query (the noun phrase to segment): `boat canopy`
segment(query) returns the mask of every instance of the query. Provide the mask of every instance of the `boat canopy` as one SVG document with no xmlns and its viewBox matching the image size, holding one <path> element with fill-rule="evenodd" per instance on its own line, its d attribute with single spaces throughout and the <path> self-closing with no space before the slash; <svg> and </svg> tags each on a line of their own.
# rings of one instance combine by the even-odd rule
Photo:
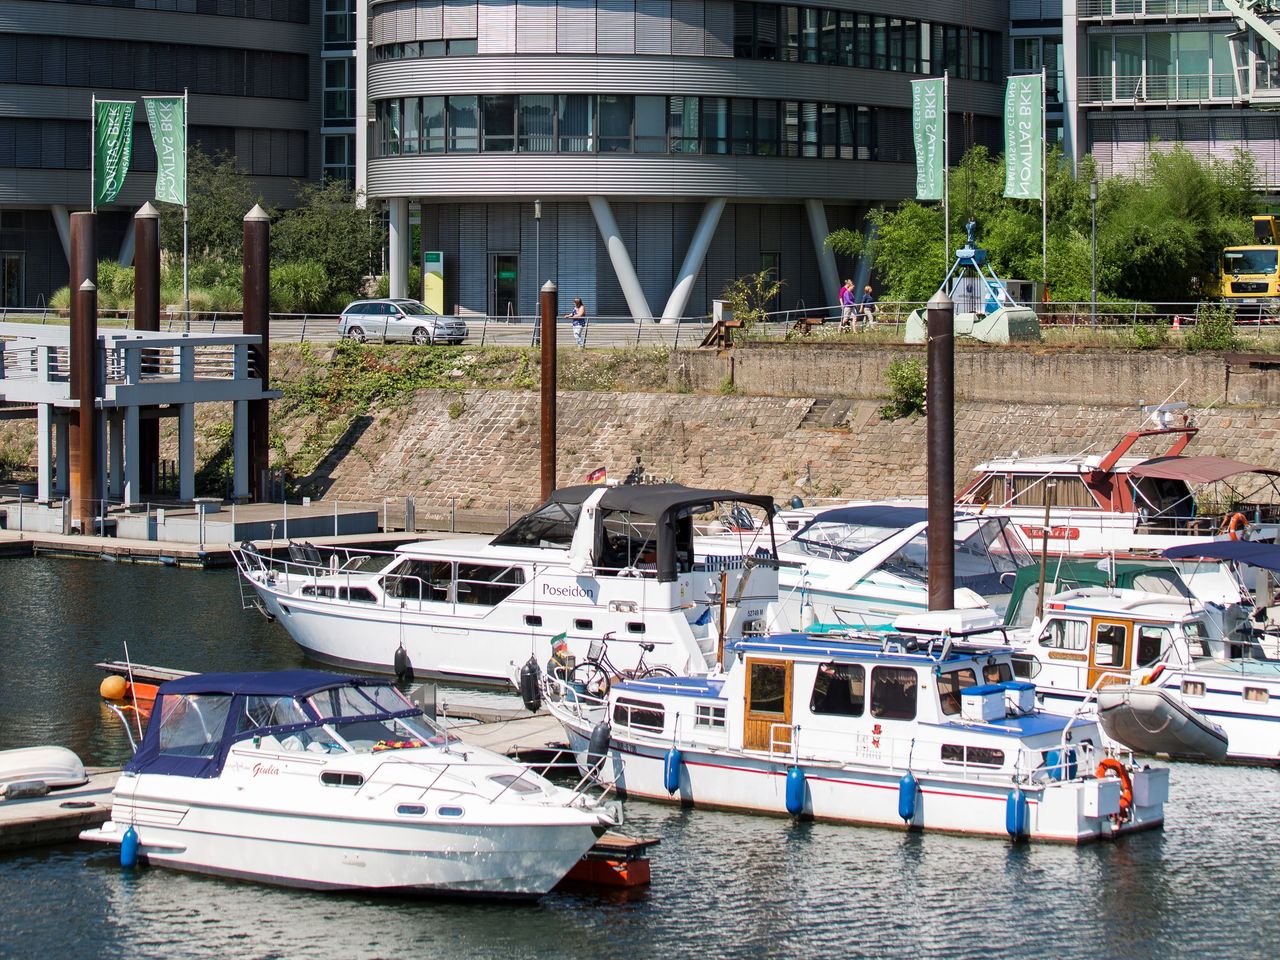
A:
<svg viewBox="0 0 1280 960">
<path fill-rule="evenodd" d="M 923 507 L 893 506 L 875 504 L 861 506 L 839 507 L 823 511 L 815 516 L 796 533 L 797 538 L 815 524 L 844 524 L 849 526 L 902 529 L 927 520 L 927 509 Z"/>
<path fill-rule="evenodd" d="M 322 722 L 358 718 L 383 719 L 413 716 L 422 713 L 392 688 L 390 678 L 342 676 L 313 670 L 294 670 L 273 672 L 215 673 L 186 677 L 167 682 L 159 688 L 150 721 L 138 750 L 124 769 L 128 772 L 164 774 L 197 778 L 211 778 L 219 776 L 233 743 L 255 736 L 273 735 L 281 737 L 319 726 Z M 333 691 L 329 698 L 336 707 L 319 716 L 314 705 L 304 708 L 301 702 L 323 691 Z"/>
<path fill-rule="evenodd" d="M 1236 540 L 1224 540 L 1174 546 L 1163 551 L 1163 555 L 1170 559 L 1184 559 L 1195 558 L 1237 561 L 1253 566 L 1280 572 L 1280 545 L 1269 543 Z"/>
<path fill-rule="evenodd" d="M 1213 456 L 1170 456 L 1154 458 L 1135 465 L 1129 469 L 1130 476 L 1182 480 L 1190 483 L 1203 484 L 1213 483 L 1244 473 L 1254 473 L 1272 476 L 1280 476 L 1280 471 L 1239 461 Z"/>
<path fill-rule="evenodd" d="M 1170 565 L 1153 560 L 1127 560 L 1108 557 L 1100 559 L 1052 559 L 1046 571 L 1045 597 L 1071 589 L 1095 586 L 1110 586 L 1190 599 L 1194 596 L 1179 572 Z M 1039 590 L 1040 564 L 1022 566 L 1017 572 L 1003 623 L 1009 626 L 1028 626 L 1033 622 Z"/>
</svg>

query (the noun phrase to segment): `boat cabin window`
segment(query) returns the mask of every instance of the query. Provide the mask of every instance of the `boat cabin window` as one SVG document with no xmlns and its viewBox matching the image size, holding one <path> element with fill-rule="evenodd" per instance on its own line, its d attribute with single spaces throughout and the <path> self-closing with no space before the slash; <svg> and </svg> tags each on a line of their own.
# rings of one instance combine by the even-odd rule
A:
<svg viewBox="0 0 1280 960">
<path fill-rule="evenodd" d="M 1194 657 L 1206 657 L 1210 655 L 1207 643 L 1208 638 L 1207 629 L 1202 621 L 1192 620 L 1183 623 L 1182 628 L 1184 637 L 1187 643 L 1190 655 Z"/>
<path fill-rule="evenodd" d="M 343 600 L 349 600 L 353 602 L 359 602 L 376 603 L 376 598 L 372 591 L 364 587 L 340 587 L 338 590 L 338 599 Z"/>
<path fill-rule="evenodd" d="M 969 589 L 985 597 L 993 597 L 1010 593 L 1019 568 L 1034 562 L 1020 541 L 1010 530 L 1008 521 L 1002 518 L 960 518 L 955 521 L 953 557 L 955 587 Z M 884 571 L 925 584 L 928 580 L 928 532 L 923 530 L 885 560 L 881 566 Z"/>
<path fill-rule="evenodd" d="M 453 564 L 449 561 L 433 560 L 408 560 L 383 577 L 383 588 L 388 597 L 426 601 L 447 602 L 451 599 L 450 594 Z"/>
<path fill-rule="evenodd" d="M 335 588 L 330 585 L 304 585 L 299 593 L 304 596 L 315 596 L 327 598 L 333 598 L 335 595 Z"/>
<path fill-rule="evenodd" d="M 987 663 L 983 668 L 983 682 L 987 684 L 996 684 L 1013 680 L 1013 674 L 1012 666 L 1006 662 Z"/>
<path fill-rule="evenodd" d="M 707 728 L 720 729 L 724 728 L 726 723 L 726 707 L 707 704 L 697 704 L 695 711 L 695 726 Z"/>
<path fill-rule="evenodd" d="M 1170 478 L 1142 477 L 1131 481 L 1134 506 L 1149 531 L 1156 532 L 1174 532 L 1179 530 L 1179 522 L 1184 525 L 1195 516 L 1194 498 L 1186 481 Z"/>
<path fill-rule="evenodd" d="M 949 716 L 959 714 L 961 710 L 961 690 L 977 685 L 976 674 L 974 668 L 962 668 L 941 673 L 936 680 L 942 713 Z"/>
<path fill-rule="evenodd" d="M 1169 642 L 1169 632 L 1163 628 L 1152 626 L 1140 626 L 1138 630 L 1137 647 L 1137 658 L 1136 662 L 1138 666 L 1149 666 L 1157 660 Z"/>
<path fill-rule="evenodd" d="M 217 752 L 230 710 L 232 698 L 228 695 L 200 694 L 176 695 L 167 693 L 163 698 L 163 705 L 159 735 L 159 753 L 191 757 L 211 757 Z"/>
<path fill-rule="evenodd" d="M 787 670 L 785 665 L 769 662 L 750 662 L 748 712 L 753 713 L 765 713 L 786 716 L 787 686 Z"/>
<path fill-rule="evenodd" d="M 525 583 L 524 569 L 514 566 L 459 563 L 457 569 L 456 598 L 458 603 L 491 606 L 499 604 Z"/>
<path fill-rule="evenodd" d="M 1094 665 L 1099 666 L 1127 666 L 1126 644 L 1128 631 L 1125 625 L 1111 623 L 1102 623 L 1097 626 L 1095 634 Z"/>
<path fill-rule="evenodd" d="M 1006 500 L 1006 478 L 1004 474 L 993 474 L 984 478 L 976 484 L 972 490 L 963 497 L 962 503 L 984 506 L 988 505 L 1003 506 Z"/>
<path fill-rule="evenodd" d="M 1038 475 L 1013 475 L 1012 480 L 1012 494 L 1010 502 L 1017 506 L 1045 506 L 1046 491 L 1050 491 L 1050 506 L 1097 509 L 1099 505 L 1079 475 L 1061 475 L 1050 477 Z M 1050 479 L 1055 483 L 1049 487 Z"/>
<path fill-rule="evenodd" d="M 659 703 L 620 697 L 614 702 L 613 721 L 618 726 L 661 733 L 664 727 L 665 713 L 663 705 Z"/>
<path fill-rule="evenodd" d="M 910 720 L 916 718 L 918 681 L 916 670 L 908 667 L 878 667 L 872 669 L 871 713 L 876 718 Z"/>
<path fill-rule="evenodd" d="M 995 767 L 1003 766 L 1005 754 L 1002 750 L 992 748 L 949 744 L 943 744 L 941 748 L 941 758 L 944 763 L 961 764 Z"/>
<path fill-rule="evenodd" d="M 246 696 L 244 709 L 237 719 L 236 734 L 245 733 L 259 728 L 297 724 L 304 724 L 313 722 L 311 717 L 306 714 L 299 703 L 290 696 L 254 696 Z"/>
<path fill-rule="evenodd" d="M 852 716 L 862 716 L 865 708 L 865 670 L 863 666 L 830 662 L 819 665 L 810 702 L 810 711 L 814 714 Z"/>
<path fill-rule="evenodd" d="M 1269 702 L 1269 693 L 1265 688 L 1249 687 L 1244 687 L 1242 696 L 1244 701 L 1249 701 L 1263 703 Z"/>
<path fill-rule="evenodd" d="M 1088 623 L 1083 621 L 1060 619 L 1053 619 L 1046 626 L 1038 640 L 1042 647 L 1073 651 L 1085 651 L 1088 645 Z"/>
<path fill-rule="evenodd" d="M 491 541 L 491 545 L 500 546 L 540 547 L 568 550 L 571 545 L 582 507 L 581 503 L 562 503 L 551 501 L 516 521 L 506 530 Z"/>
</svg>

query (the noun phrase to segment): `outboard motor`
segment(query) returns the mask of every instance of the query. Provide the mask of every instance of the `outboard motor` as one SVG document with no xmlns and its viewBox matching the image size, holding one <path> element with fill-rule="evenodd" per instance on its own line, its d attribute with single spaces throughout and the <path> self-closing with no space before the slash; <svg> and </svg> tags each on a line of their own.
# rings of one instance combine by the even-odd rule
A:
<svg viewBox="0 0 1280 960">
<path fill-rule="evenodd" d="M 535 658 L 532 654 L 529 659 L 522 667 L 519 676 L 519 690 L 524 706 L 531 712 L 536 712 L 540 709 L 542 702 L 540 687 L 540 670 Z"/>
</svg>

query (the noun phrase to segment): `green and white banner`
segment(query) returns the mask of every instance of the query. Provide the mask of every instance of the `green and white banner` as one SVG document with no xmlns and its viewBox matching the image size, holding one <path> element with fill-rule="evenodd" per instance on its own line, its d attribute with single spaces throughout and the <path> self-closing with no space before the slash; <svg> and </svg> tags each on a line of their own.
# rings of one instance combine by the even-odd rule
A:
<svg viewBox="0 0 1280 960">
<path fill-rule="evenodd" d="M 1040 199 L 1042 195 L 1042 171 L 1044 136 L 1042 75 L 1036 74 L 1008 77 L 1005 100 L 1005 154 L 1006 166 L 1005 197 Z"/>
<path fill-rule="evenodd" d="M 186 205 L 186 155 L 185 98 L 181 96 L 143 97 L 149 125 L 157 157 L 157 168 L 155 200 L 182 205 Z"/>
<path fill-rule="evenodd" d="M 133 101 L 94 101 L 94 123 L 93 208 L 113 202 L 122 188 L 131 159 L 134 105 Z"/>
<path fill-rule="evenodd" d="M 916 198 L 922 200 L 941 200 L 944 196 L 946 169 L 945 143 L 946 91 L 944 78 L 912 81 L 913 135 L 917 170 Z"/>
</svg>

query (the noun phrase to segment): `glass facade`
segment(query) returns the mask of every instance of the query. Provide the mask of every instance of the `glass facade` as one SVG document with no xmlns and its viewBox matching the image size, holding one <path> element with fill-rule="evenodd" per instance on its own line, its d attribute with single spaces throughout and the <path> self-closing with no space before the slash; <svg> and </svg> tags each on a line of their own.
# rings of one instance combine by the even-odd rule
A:
<svg viewBox="0 0 1280 960">
<path fill-rule="evenodd" d="M 1101 99 L 1129 98 L 1140 95 L 1147 99 L 1192 100 L 1234 97 L 1233 66 L 1226 32 L 1174 30 L 1167 24 L 1140 34 L 1130 33 L 1091 32 L 1088 36 L 1089 91 Z"/>
<path fill-rule="evenodd" d="M 836 103 L 746 98 L 565 94 L 504 95 L 394 98 L 377 102 L 375 113 L 375 157 L 449 153 L 608 153 L 687 154 L 875 160 L 903 160 L 900 150 L 881 158 L 883 140 L 901 141 L 909 111 Z"/>
</svg>

